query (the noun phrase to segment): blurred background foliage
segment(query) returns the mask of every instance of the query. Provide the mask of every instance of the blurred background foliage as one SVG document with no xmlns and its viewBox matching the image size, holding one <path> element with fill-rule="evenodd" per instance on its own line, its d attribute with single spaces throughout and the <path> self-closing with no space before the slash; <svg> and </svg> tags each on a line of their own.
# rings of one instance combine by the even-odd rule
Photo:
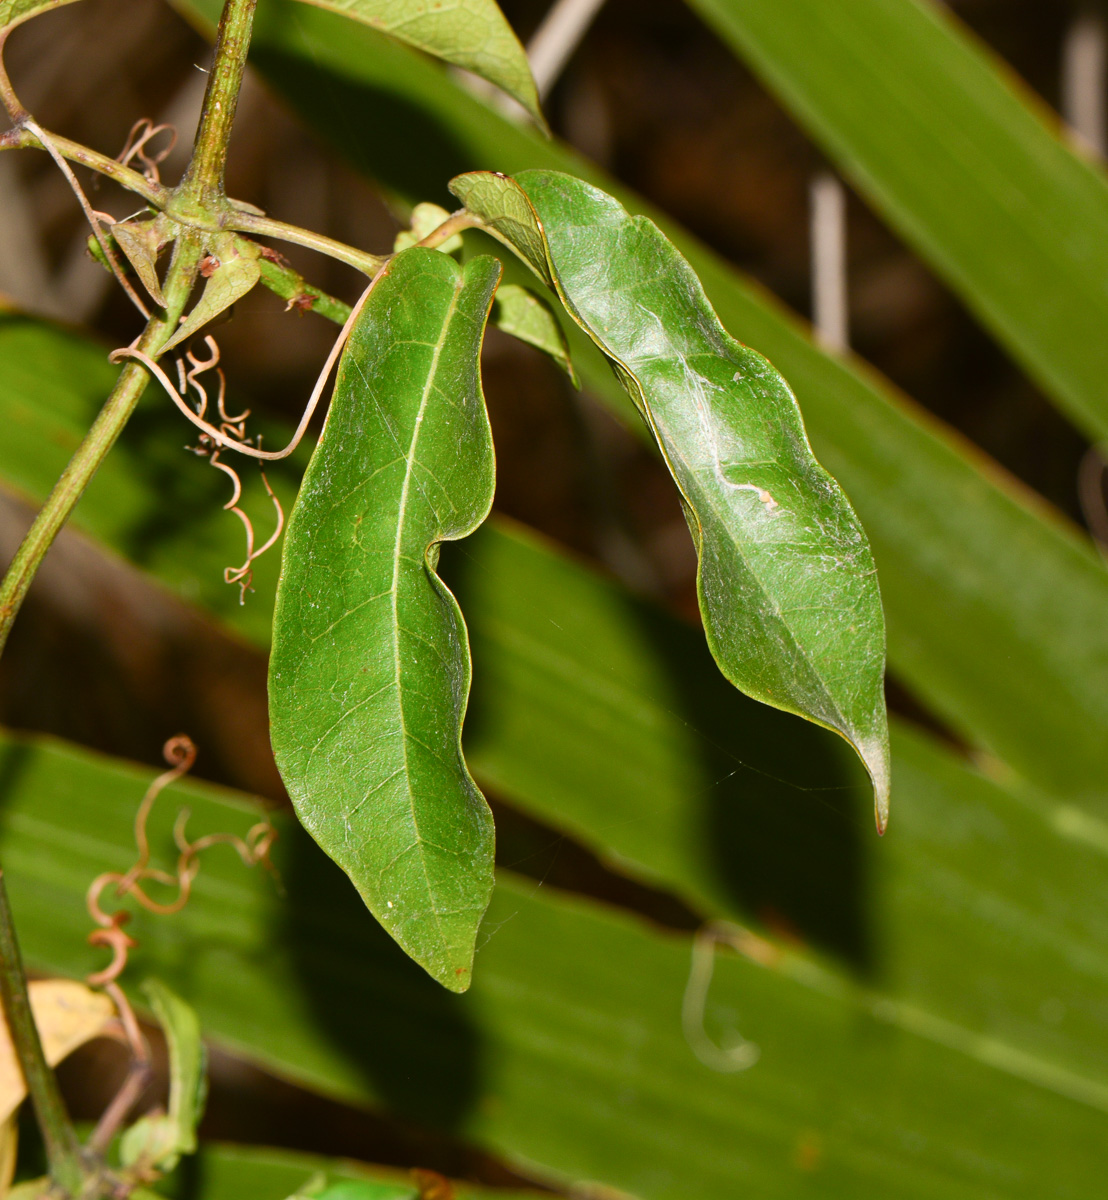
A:
<svg viewBox="0 0 1108 1200">
<path fill-rule="evenodd" d="M 901 723 L 889 840 L 871 844 L 856 779 L 835 748 L 794 722 L 762 716 L 723 689 L 668 612 L 695 621 L 695 555 L 671 484 L 650 450 L 587 387 L 578 397 L 542 356 L 490 330 L 483 367 L 498 456 L 497 512 L 532 528 L 648 601 L 548 566 L 526 538 L 503 577 L 516 593 L 504 602 L 494 594 L 507 526 L 454 564 L 457 587 L 476 596 L 472 622 L 478 677 L 466 744 L 497 811 L 502 866 L 554 890 L 602 901 L 581 920 L 640 918 L 679 937 L 659 944 L 658 969 L 679 992 L 692 932 L 709 915 L 743 918 L 786 955 L 782 976 L 828 996 L 849 980 L 848 1016 L 810 1044 L 821 1064 L 812 1090 L 828 1117 L 786 1116 L 777 1149 L 744 1153 L 760 1110 L 728 1120 L 746 1102 L 679 1046 L 700 1136 L 674 1131 L 679 1153 L 721 1157 L 700 1173 L 725 1195 L 856 1195 L 857 1178 L 882 1178 L 889 1195 L 1090 1195 L 1108 1108 L 1108 943 L 1097 906 L 1108 891 L 1104 709 L 1072 737 L 1103 757 L 1100 788 L 1044 796 L 1051 746 L 1005 753 L 989 720 L 979 729 L 908 668 L 889 679 L 890 707 Z M 172 538 L 163 560 L 134 529 L 112 536 L 110 512 L 86 504 L 85 528 L 171 585 L 177 597 L 76 533 L 63 536 L 41 572 L 0 668 L 0 723 L 157 767 L 165 738 L 185 729 L 202 748 L 195 776 L 288 806 L 269 751 L 258 617 L 217 604 L 218 622 L 181 602 L 189 541 L 235 544 L 218 487 L 179 446 L 187 431 L 146 404 L 128 438 L 144 454 L 142 486 L 161 503 L 149 544 Z M 544 106 L 554 133 L 802 315 L 811 311 L 810 184 L 829 164 L 802 126 L 695 11 L 677 0 L 608 0 Z M 1011 492 L 1052 527 L 1092 573 L 1089 537 L 1108 545 L 1102 474 L 1088 431 L 1077 428 L 935 271 L 860 194 L 847 193 L 850 345 L 861 358 L 990 458 L 968 460 L 1008 491 L 1002 468 L 1042 500 Z M 484 1110 L 479 1050 L 449 1007 L 428 1001 L 427 1027 L 447 1026 L 443 1067 L 466 1081 L 445 1091 L 378 1066 L 350 1028 L 337 1031 L 375 1079 L 368 1091 L 321 1072 L 315 1088 L 263 1054 L 218 1052 L 204 1136 L 433 1169 L 495 1186 L 569 1188 L 573 1178 L 596 1178 L 648 1196 L 707 1195 L 703 1181 L 664 1179 L 600 1148 L 560 1157 Z M 408 154 L 378 189 L 372 140 L 318 61 L 306 94 L 289 99 L 254 75 L 246 82 L 232 146 L 228 191 L 282 218 L 377 252 L 387 250 L 414 199 L 398 183 L 500 162 L 460 163 L 433 111 L 380 135 L 390 154 Z M 20 29 L 6 55 L 19 94 L 44 127 L 115 153 L 140 115 L 176 125 L 183 143 L 161 170 L 174 180 L 201 101 L 208 43 L 162 0 L 87 0 Z M 133 337 L 131 312 L 85 252 L 86 233 L 67 187 L 44 154 L 0 154 L 0 290 L 13 305 L 118 346 Z M 642 716 L 634 704 L 559 727 L 584 774 L 576 780 L 556 742 L 534 748 L 533 779 L 524 775 L 511 706 L 526 709 L 536 666 L 498 650 L 502 628 L 554 639 L 526 622 L 561 587 L 584 624 L 557 645 L 584 680 L 593 658 L 633 696 L 661 697 L 647 720 L 659 759 L 623 767 L 644 749 L 618 732 Z M 296 417 L 335 331 L 258 289 L 219 334 L 234 394 L 274 421 Z M 949 7 L 1049 107 L 1061 107 L 1063 50 L 1077 20 L 1098 11 L 1044 0 L 961 0 Z M 1069 642 L 1081 677 L 1040 704 L 1070 714 L 1106 689 L 1103 635 L 1081 637 L 1108 610 L 1062 597 L 1039 615 L 1042 644 Z M 93 1116 L 122 1068 L 112 1048 L 94 1044 L 63 1068 L 67 1092 L 79 1115 Z M 81 403 L 93 406 L 111 379 L 99 351 L 53 331 L 40 353 L 82 365 Z M 12 553 L 42 482 L 6 467 L 10 492 L 0 494 L 0 557 Z M 719 1029 L 779 1003 L 745 975 L 725 978 Z M 354 272 L 292 246 L 287 257 L 313 282 L 350 302 L 360 289 Z M 900 1009 L 887 1043 L 867 988 L 895 984 L 923 1010 L 942 956 L 935 1012 Z M 935 1160 L 911 1139 L 942 1138 L 944 1104 L 977 1132 Z M 913 1036 L 987 1066 L 984 1082 L 937 1058 L 916 1069 Z M 548 9 L 545 0 L 506 0 L 503 8 L 525 43 Z M 853 1087 L 886 1112 L 890 1128 L 845 1166 L 868 1125 Z M 963 670 L 1002 691 L 1022 665 L 983 657 Z M 758 1101 L 776 1121 L 805 1077 L 800 1068 Z M 1031 816 L 1061 797 L 1047 826 L 1082 830 L 1067 843 L 1043 845 Z M 770 1023 L 787 1059 L 820 1025 Z M 1013 1149 L 1022 1139 L 1012 1111 L 1044 1134 L 1035 1166 Z M 1072 1028 L 1052 954 L 1080 979 Z M 596 973 L 566 953 L 555 997 Z M 1041 928 L 1025 942 L 1006 922 L 1017 897 Z M 350 935 L 365 963 L 393 962 L 365 931 Z M 0 381 L 14 396 L 15 337 L 9 326 Z M 314 894 L 296 856 L 287 867 L 293 894 Z M 977 518 L 969 492 L 948 497 L 969 528 Z M 609 1114 L 565 1136 L 602 1141 Z M 525 909 L 535 887 L 515 882 L 504 891 Z M 587 1102 L 619 1108 L 619 1071 L 611 1068 L 612 1095 Z M 278 83 L 289 75 L 273 49 L 263 65 Z M 890 946 L 902 919 L 919 945 Z M 791 367 L 730 320 L 731 333 Z M 244 1046 L 238 1028 L 212 1032 L 225 1045 Z M 920 562 L 948 554 L 938 543 L 916 548 Z M 700 843 L 685 851 L 680 830 L 695 823 Z M 546 1118 L 521 1100 L 517 1124 Z M 1017 557 L 1002 586 L 1020 588 Z M 1046 572 L 1034 587 L 1067 591 Z M 18 782 L 9 804 L 32 803 Z M 922 636 L 913 663 L 932 653 Z"/>
</svg>

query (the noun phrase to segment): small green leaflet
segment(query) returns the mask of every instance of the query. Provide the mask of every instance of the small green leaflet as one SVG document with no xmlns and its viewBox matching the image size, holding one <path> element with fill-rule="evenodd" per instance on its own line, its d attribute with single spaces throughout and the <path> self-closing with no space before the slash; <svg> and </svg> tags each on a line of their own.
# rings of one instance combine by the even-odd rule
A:
<svg viewBox="0 0 1108 1200">
<path fill-rule="evenodd" d="M 579 387 L 579 381 L 571 360 L 568 343 L 556 316 L 546 301 L 529 289 L 515 284 L 504 284 L 498 290 L 492 314 L 492 321 L 500 329 L 548 354 L 568 376 L 575 387 Z"/>
<path fill-rule="evenodd" d="M 241 252 L 243 243 L 234 239 L 232 235 L 223 235 L 215 241 L 211 258 L 215 260 L 199 301 L 162 349 L 163 353 L 186 341 L 202 328 L 248 293 L 259 281 L 261 274 L 258 260 Z"/>
<path fill-rule="evenodd" d="M 109 229 L 117 244 L 135 271 L 146 290 L 159 306 L 165 308 L 166 302 L 157 273 L 157 260 L 160 249 L 176 234 L 177 226 L 162 213 L 151 220 L 113 224 Z"/>
<path fill-rule="evenodd" d="M 196 1130 L 204 1109 L 207 1091 L 206 1058 L 199 1021 L 194 1010 L 157 979 L 144 981 L 142 989 L 161 1026 L 168 1045 L 170 1076 L 169 1106 L 166 1114 L 143 1117 L 124 1133 L 120 1148 L 121 1161 L 128 1166 L 140 1164 L 166 1170 L 173 1169 L 181 1154 L 193 1154 L 197 1148 Z"/>
<path fill-rule="evenodd" d="M 548 128 L 540 107 L 537 92 L 524 49 L 494 0 L 305 0 L 320 7 L 362 22 L 408 43 L 436 57 L 471 71 L 498 87 L 521 104 L 545 132 Z"/>
<path fill-rule="evenodd" d="M 435 230 L 447 220 L 450 214 L 439 205 L 429 202 L 416 203 L 412 211 L 409 228 L 398 233 L 394 241 L 394 251 L 399 252 L 415 245 Z M 460 235 L 456 234 L 435 248 L 441 252 L 450 254 L 461 249 L 462 240 Z"/>
<path fill-rule="evenodd" d="M 0 0 L 0 33 L 40 14 L 51 9 L 73 2 L 73 0 Z"/>
<path fill-rule="evenodd" d="M 470 984 L 475 936 L 493 888 L 492 814 L 464 764 L 459 738 L 469 690 L 470 662 L 466 627 L 455 600 L 435 572 L 439 542 L 467 537 L 483 522 L 491 507 L 494 484 L 493 447 L 479 377 L 479 351 L 501 264 L 485 255 L 461 267 L 448 255 L 415 246 L 394 257 L 374 282 L 342 358 L 328 418 L 290 518 L 275 611 L 270 673 L 271 736 L 278 764 L 302 824 L 353 880 L 368 907 L 409 955 L 450 990 L 464 991 Z"/>
<path fill-rule="evenodd" d="M 651 220 L 630 216 L 616 200 L 589 184 L 555 171 L 528 171 L 514 179 L 486 171 L 456 177 L 450 186 L 471 213 L 555 288 L 567 310 L 606 355 L 653 433 L 680 490 L 699 556 L 698 592 L 708 645 L 725 676 L 748 695 L 831 728 L 852 742 L 873 778 L 878 829 L 883 831 L 888 815 L 889 754 L 884 692 L 885 630 L 875 568 L 866 535 L 840 487 L 812 456 L 794 396 L 771 364 L 727 335 L 690 266 Z"/>
</svg>

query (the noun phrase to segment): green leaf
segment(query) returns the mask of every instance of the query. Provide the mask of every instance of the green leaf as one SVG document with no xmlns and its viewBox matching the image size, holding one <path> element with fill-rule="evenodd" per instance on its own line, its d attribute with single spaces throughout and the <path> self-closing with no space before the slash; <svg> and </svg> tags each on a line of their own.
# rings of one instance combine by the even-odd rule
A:
<svg viewBox="0 0 1108 1200">
<path fill-rule="evenodd" d="M 1108 367 L 1108 298 L 1102 283 L 1108 272 L 1108 186 L 1100 169 L 1073 152 L 1063 140 L 1058 119 L 942 5 L 914 0 L 803 0 L 783 6 L 775 0 L 689 0 L 765 82 L 896 231 L 943 277 L 1016 359 L 1093 439 L 1108 436 L 1108 404 L 1103 383 Z"/>
<path fill-rule="evenodd" d="M 165 1194 L 190 1200 L 281 1200 L 292 1195 L 320 1196 L 324 1188 L 341 1200 L 420 1200 L 419 1187 L 410 1180 L 407 1173 L 344 1159 L 335 1159 L 283 1149 L 207 1142 L 201 1145 L 187 1177 L 167 1180 L 157 1186 Z M 456 1187 L 459 1200 L 534 1200 L 535 1193 L 501 1189 L 492 1190 L 460 1184 Z"/>
<path fill-rule="evenodd" d="M 124 1163 L 132 1164 L 143 1159 L 158 1168 L 172 1169 L 181 1154 L 193 1154 L 197 1147 L 196 1130 L 203 1113 L 207 1092 L 206 1055 L 199 1021 L 193 1009 L 157 979 L 147 979 L 142 986 L 142 990 L 161 1026 L 167 1042 L 169 1058 L 170 1085 L 168 1113 L 163 1117 L 143 1118 L 151 1126 L 145 1134 L 138 1134 L 143 1122 L 139 1122 L 124 1134 L 121 1150 Z"/>
<path fill-rule="evenodd" d="M 133 268 L 147 291 L 159 306 L 166 307 L 166 301 L 158 278 L 156 266 L 159 251 L 171 238 L 176 227 L 163 214 L 153 219 L 141 222 L 127 222 L 111 225 L 111 234 Z"/>
<path fill-rule="evenodd" d="M 688 234 L 572 151 L 505 120 L 419 57 L 369 30 L 350 30 L 329 14 L 304 9 L 306 20 L 290 25 L 288 0 L 270 0 L 258 17 L 251 57 L 273 86 L 358 169 L 413 201 L 435 195 L 445 178 L 464 170 L 493 167 L 512 173 L 536 166 L 566 171 L 600 185 L 635 212 L 646 212 L 669 234 L 693 266 L 724 326 L 771 360 L 795 389 L 817 457 L 845 487 L 874 547 L 888 627 L 890 667 L 901 682 L 967 742 L 996 756 L 1033 782 L 1100 813 L 1108 803 L 1103 747 L 1108 737 L 1108 577 L 1086 537 L 964 440 L 923 412 L 865 364 L 826 355 L 811 343 L 804 324 Z M 581 333 L 571 340 L 575 364 L 590 389 L 625 417 L 631 407 L 599 354 Z M 183 13 L 218 15 L 217 0 L 174 0 Z M 423 155 L 411 155 L 408 128 L 417 119 L 427 131 Z"/>
<path fill-rule="evenodd" d="M 959 436 L 924 412 L 864 363 L 827 356 L 809 341 L 805 325 L 680 228 L 572 152 L 502 118 L 418 55 L 376 33 L 287 0 L 271 0 L 259 10 L 251 56 L 273 87 L 359 168 L 413 202 L 433 195 L 457 171 L 494 165 L 508 172 L 542 165 L 585 177 L 660 223 L 693 265 L 724 325 L 775 363 L 796 391 L 817 458 L 842 482 L 869 535 L 880 574 L 892 674 L 965 741 L 999 759 L 1027 780 L 1096 814 L 1108 810 L 1103 746 L 1108 738 L 1108 575 L 1085 535 Z M 167 581 L 177 594 L 200 601 L 261 645 L 269 638 L 263 597 L 272 584 L 272 558 L 256 564 L 257 595 L 243 609 L 221 581 L 225 523 L 201 463 L 188 462 L 159 435 L 158 400 L 144 401 L 144 419 L 108 460 L 77 512 L 77 522 Z M 16 411 L 0 442 L 5 476 L 28 495 L 44 497 L 114 377 L 96 353 L 61 331 L 45 332 L 19 318 L 2 332 L 0 393 L 9 388 Z M 598 351 L 575 329 L 570 332 L 574 360 L 588 387 L 626 419 L 632 408 Z M 176 6 L 193 20 L 218 18 L 219 0 L 178 1 Z M 411 120 L 428 129 L 424 154 L 410 154 Z M 165 477 L 176 481 L 173 495 L 163 495 Z M 26 362 L 46 363 L 33 373 Z"/>
<path fill-rule="evenodd" d="M 0 0 L 0 33 L 51 9 L 73 2 L 73 0 Z"/>
<path fill-rule="evenodd" d="M 494 0 L 466 0 L 445 4 L 436 0 L 306 0 L 310 3 L 365 24 L 408 43 L 436 57 L 471 71 L 498 87 L 521 104 L 544 131 L 547 127 L 525 52 Z"/>
<path fill-rule="evenodd" d="M 214 244 L 215 258 L 201 297 L 163 348 L 163 353 L 186 341 L 254 288 L 260 279 L 261 271 L 256 259 L 240 252 L 240 245 L 229 234 L 218 239 Z"/>
<path fill-rule="evenodd" d="M 492 887 L 492 815 L 466 768 L 459 745 L 471 670 L 462 611 L 435 573 L 440 542 L 468 536 L 487 517 L 495 481 L 492 440 L 480 385 L 478 353 L 501 266 L 491 257 L 473 259 L 464 268 L 437 251 L 412 248 L 395 257 L 377 278 L 345 351 L 324 433 L 308 469 L 286 534 L 270 665 L 271 736 L 279 767 L 303 824 L 351 877 L 369 908 L 408 953 L 445 986 L 460 992 L 470 985 L 474 939 Z"/>
<path fill-rule="evenodd" d="M 410 248 L 430 234 L 448 219 L 450 214 L 439 205 L 427 202 L 422 202 L 413 207 L 409 229 L 400 231 L 394 241 L 394 252 Z M 461 249 L 462 239 L 457 233 L 437 247 L 440 252 L 452 254 Z"/>
<path fill-rule="evenodd" d="M 730 338 L 714 314 L 692 269 L 649 218 L 632 218 L 616 199 L 565 174 L 535 171 L 514 180 L 488 172 L 460 176 L 450 186 L 468 209 L 513 246 L 530 263 L 540 245 L 546 257 L 546 271 L 568 311 L 605 353 L 652 431 L 680 489 L 699 557 L 698 592 L 709 647 L 727 678 L 748 695 L 838 731 L 854 745 L 873 779 L 878 829 L 883 831 L 888 818 L 889 754 L 884 697 L 884 624 L 873 559 L 863 530 L 841 489 L 812 456 L 795 399 L 784 380 L 764 358 Z"/>
<path fill-rule="evenodd" d="M 503 877 L 491 907 L 474 988 L 461 999 L 440 991 L 371 924 L 351 887 L 294 825 L 283 821 L 275 859 L 288 895 L 282 900 L 267 873 L 246 871 L 231 852 L 206 856 L 188 907 L 173 918 L 136 914 L 134 969 L 155 972 L 194 1005 L 211 1037 L 294 1080 L 452 1132 L 563 1188 L 595 1179 L 650 1200 L 711 1200 L 745 1193 L 779 1200 L 809 1193 L 828 1200 L 858 1196 L 1086 1200 L 1102 1187 L 1108 1086 L 1103 980 L 1108 974 L 1108 861 L 1102 848 L 1063 833 L 1060 825 L 919 737 L 898 738 L 911 768 L 900 783 L 903 817 L 884 844 L 866 836 L 864 805 L 838 819 L 853 849 L 825 872 L 838 889 L 819 888 L 825 905 L 861 885 L 862 914 L 882 916 L 865 982 L 780 943 L 744 941 L 751 956 L 719 953 L 706 1014 L 715 1037 L 735 1028 L 761 1049 L 757 1064 L 741 1073 L 713 1073 L 696 1059 L 681 1028 L 681 1003 L 689 975 L 691 940 L 615 910 Z M 0 755 L 4 794 L 0 850 L 28 963 L 77 976 L 99 965 L 103 956 L 73 934 L 87 917 L 83 900 L 90 878 L 133 860 L 133 811 L 153 773 L 45 741 L 7 740 Z M 179 783 L 167 789 L 150 822 L 157 863 L 172 864 L 175 808 L 188 802 L 191 832 L 246 831 L 257 811 L 209 785 Z M 744 737 L 743 712 L 789 721 L 730 692 L 732 738 L 725 749 L 759 763 L 756 730 Z M 607 693 L 615 711 L 637 723 L 636 708 L 668 718 L 663 706 L 617 688 Z M 923 964 L 947 1009 L 911 999 Z M 788 872 L 790 846 L 772 864 Z M 681 728 L 679 709 L 662 729 Z M 808 737 L 837 740 L 813 727 Z M 650 788 L 636 797 L 649 810 Z"/>
<path fill-rule="evenodd" d="M 502 284 L 498 289 L 492 312 L 492 321 L 499 329 L 548 354 L 567 375 L 575 387 L 580 386 L 571 358 L 565 334 L 552 309 L 546 301 L 531 290 L 516 284 Z"/>
</svg>

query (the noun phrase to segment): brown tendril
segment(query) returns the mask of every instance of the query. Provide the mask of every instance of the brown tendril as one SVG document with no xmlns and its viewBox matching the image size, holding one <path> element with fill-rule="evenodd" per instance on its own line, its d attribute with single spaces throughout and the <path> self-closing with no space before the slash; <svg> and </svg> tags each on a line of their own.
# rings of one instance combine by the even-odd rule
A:
<svg viewBox="0 0 1108 1200">
<path fill-rule="evenodd" d="M 136 812 L 134 831 L 138 855 L 134 864 L 123 874 L 111 872 L 101 874 L 91 882 L 86 899 L 88 912 L 97 927 L 87 938 L 90 944 L 110 949 L 113 957 L 105 968 L 87 977 L 89 985 L 110 988 L 126 966 L 130 949 L 137 944 L 122 928 L 132 917 L 127 909 L 108 913 L 101 907 L 100 898 L 106 888 L 113 885 L 115 897 L 131 896 L 146 910 L 159 915 L 171 915 L 182 910 L 190 898 L 192 884 L 199 870 L 198 856 L 213 845 L 224 844 L 232 846 L 247 867 L 260 863 L 273 873 L 269 853 L 277 832 L 268 820 L 255 824 L 243 838 L 227 833 L 209 834 L 190 843 L 184 831 L 189 815 L 187 808 L 180 811 L 174 825 L 174 837 L 179 853 L 174 874 L 149 866 L 150 852 L 147 824 L 151 810 L 160 792 L 190 769 L 196 759 L 196 747 L 186 735 L 180 735 L 166 741 L 163 751 L 170 768 L 152 781 Z M 153 899 L 142 886 L 148 882 L 178 889 L 176 896 L 166 904 Z"/>
<path fill-rule="evenodd" d="M 178 140 L 176 130 L 171 124 L 156 124 L 147 117 L 136 122 L 128 135 L 127 141 L 117 160 L 122 166 L 128 166 L 136 156 L 143 167 L 142 173 L 151 185 L 161 185 L 159 165 L 171 154 Z M 169 134 L 168 144 L 152 156 L 146 153 L 146 148 L 151 140 L 167 130 Z"/>
<path fill-rule="evenodd" d="M 387 271 L 387 266 L 377 273 L 352 310 L 326 360 L 295 432 L 288 445 L 278 451 L 264 451 L 244 440 L 237 440 L 228 433 L 209 423 L 189 407 L 185 397 L 155 360 L 134 345 L 117 349 L 109 355 L 109 361 L 117 363 L 126 358 L 131 358 L 142 363 L 182 413 L 216 444 L 223 448 L 235 450 L 247 456 L 269 461 L 285 458 L 294 451 L 302 439 L 321 397 L 328 378 L 343 349 L 356 322 L 375 285 L 384 278 Z"/>
<path fill-rule="evenodd" d="M 246 540 L 246 558 L 240 566 L 224 568 L 224 582 L 239 585 L 241 605 L 252 583 L 253 563 L 276 543 L 284 530 L 284 508 L 270 486 L 264 470 L 260 471 L 262 483 L 275 509 L 275 527 L 269 538 L 259 547 L 255 547 L 255 535 L 251 519 L 239 505 L 242 493 L 241 479 L 237 471 L 220 457 L 226 444 L 236 448 L 247 446 L 255 456 L 262 458 L 282 457 L 264 453 L 249 443 L 256 441 L 260 448 L 261 438 L 247 439 L 245 424 L 250 415 L 249 408 L 236 415 L 226 412 L 226 377 L 220 365 L 220 348 L 212 335 L 205 335 L 204 342 L 208 349 L 208 358 L 201 358 L 191 349 L 175 359 L 178 384 L 176 388 L 159 365 L 133 346 L 113 353 L 112 361 L 131 356 L 141 361 L 180 407 L 203 430 L 196 446 L 191 448 L 198 456 L 207 457 L 211 465 L 226 474 L 232 482 L 232 496 L 223 507 L 236 515 L 243 524 Z M 217 380 L 216 407 L 220 423 L 217 430 L 204 419 L 211 399 L 201 376 L 213 369 Z M 195 411 L 189 408 L 190 392 Z M 216 437 L 209 434 L 208 429 L 214 430 Z"/>
<path fill-rule="evenodd" d="M 115 223 L 109 214 L 99 213 L 93 210 L 78 180 L 52 139 L 37 123 L 28 118 L 23 121 L 23 126 L 35 136 L 62 172 L 79 203 L 88 223 L 111 270 L 117 281 L 145 319 L 150 320 L 150 313 L 126 277 L 116 255 L 102 229 L 103 223 Z"/>
</svg>

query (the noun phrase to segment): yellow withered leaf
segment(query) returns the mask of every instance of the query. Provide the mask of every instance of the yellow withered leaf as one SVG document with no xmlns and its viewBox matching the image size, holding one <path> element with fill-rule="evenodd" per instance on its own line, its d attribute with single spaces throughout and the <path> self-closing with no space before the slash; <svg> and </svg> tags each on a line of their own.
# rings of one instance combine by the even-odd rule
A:
<svg viewBox="0 0 1108 1200">
<path fill-rule="evenodd" d="M 32 1011 L 39 1030 L 48 1064 L 55 1066 L 82 1045 L 101 1034 L 116 1015 L 115 1008 L 109 997 L 78 982 L 69 980 L 39 980 L 29 984 Z M 26 1094 L 26 1087 L 5 1022 L 0 1016 L 0 1122 L 5 1122 L 16 1110 Z"/>
</svg>

